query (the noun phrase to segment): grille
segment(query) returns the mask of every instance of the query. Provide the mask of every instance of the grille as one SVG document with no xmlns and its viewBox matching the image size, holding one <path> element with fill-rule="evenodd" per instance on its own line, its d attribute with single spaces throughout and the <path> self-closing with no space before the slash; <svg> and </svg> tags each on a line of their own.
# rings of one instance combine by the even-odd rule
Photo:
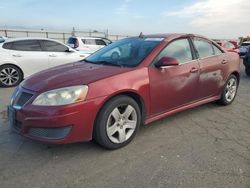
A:
<svg viewBox="0 0 250 188">
<path fill-rule="evenodd" d="M 32 98 L 33 94 L 25 91 L 21 89 L 18 89 L 13 95 L 13 100 L 12 105 L 18 107 L 22 107 L 24 105 Z"/>
<path fill-rule="evenodd" d="M 71 126 L 67 126 L 69 127 L 57 128 L 30 128 L 28 133 L 30 136 L 42 138 L 49 139 L 62 139 L 66 137 L 69 133 L 71 129 Z"/>
</svg>

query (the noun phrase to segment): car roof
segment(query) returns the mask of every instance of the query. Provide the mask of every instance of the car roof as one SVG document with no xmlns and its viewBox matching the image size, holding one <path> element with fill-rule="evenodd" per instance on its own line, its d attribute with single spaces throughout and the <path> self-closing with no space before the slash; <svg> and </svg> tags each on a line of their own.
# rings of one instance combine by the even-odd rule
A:
<svg viewBox="0 0 250 188">
<path fill-rule="evenodd" d="M 109 40 L 109 39 L 101 37 L 82 37 L 72 36 L 68 37 L 70 38 L 74 38 L 87 39 L 105 39 Z"/>
<path fill-rule="evenodd" d="M 166 33 L 164 34 L 149 34 L 143 35 L 142 33 L 142 37 L 145 38 L 164 38 L 166 41 L 168 38 L 172 38 L 187 37 L 197 37 L 206 39 L 211 41 L 211 39 L 209 39 L 201 35 L 196 34 L 184 33 Z M 141 36 L 136 36 L 139 37 Z"/>
<path fill-rule="evenodd" d="M 8 38 L 4 41 L 7 42 L 11 42 L 25 40 L 46 40 L 59 42 L 61 41 L 57 41 L 53 39 L 38 37 L 24 37 L 20 38 Z"/>
</svg>

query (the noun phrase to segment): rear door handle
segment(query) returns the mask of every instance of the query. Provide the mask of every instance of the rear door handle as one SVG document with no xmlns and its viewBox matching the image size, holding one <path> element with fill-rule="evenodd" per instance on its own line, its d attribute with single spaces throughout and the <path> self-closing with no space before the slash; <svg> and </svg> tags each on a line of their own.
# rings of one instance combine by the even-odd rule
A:
<svg viewBox="0 0 250 188">
<path fill-rule="evenodd" d="M 54 54 L 49 54 L 49 57 L 56 57 L 56 55 Z"/>
<path fill-rule="evenodd" d="M 193 67 L 190 71 L 190 73 L 194 73 L 198 71 L 199 70 L 195 67 Z"/>
<path fill-rule="evenodd" d="M 20 54 L 13 54 L 14 57 L 22 57 L 22 55 Z"/>
<path fill-rule="evenodd" d="M 221 64 L 227 64 L 228 62 L 226 60 L 222 60 Z"/>
</svg>

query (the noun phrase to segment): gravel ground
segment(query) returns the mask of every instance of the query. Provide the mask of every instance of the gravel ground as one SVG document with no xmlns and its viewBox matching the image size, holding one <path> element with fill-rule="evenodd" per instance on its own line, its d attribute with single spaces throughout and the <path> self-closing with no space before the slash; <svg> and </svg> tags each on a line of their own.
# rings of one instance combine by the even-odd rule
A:
<svg viewBox="0 0 250 188">
<path fill-rule="evenodd" d="M 92 142 L 86 143 L 80 143 L 61 146 L 49 146 L 42 143 L 29 140 L 11 132 L 7 124 L 6 109 L 12 89 L 0 88 L 0 187 L 47 187 L 109 187 L 171 187 L 205 187 L 250 188 L 250 77 L 246 77 L 242 69 L 242 77 L 238 95 L 234 103 L 230 106 L 222 107 L 213 103 L 201 106 L 169 117 L 142 127 L 134 140 L 127 147 L 114 151 L 106 151 Z"/>
</svg>

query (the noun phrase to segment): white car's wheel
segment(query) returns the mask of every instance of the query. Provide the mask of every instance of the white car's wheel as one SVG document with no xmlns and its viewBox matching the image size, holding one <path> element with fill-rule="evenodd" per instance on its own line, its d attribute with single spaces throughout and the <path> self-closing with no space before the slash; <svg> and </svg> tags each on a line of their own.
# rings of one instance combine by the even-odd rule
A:
<svg viewBox="0 0 250 188">
<path fill-rule="evenodd" d="M 23 76 L 22 72 L 17 66 L 13 65 L 3 65 L 1 66 L 0 67 L 0 85 L 4 87 L 12 87 L 16 86 L 23 80 Z"/>
</svg>

